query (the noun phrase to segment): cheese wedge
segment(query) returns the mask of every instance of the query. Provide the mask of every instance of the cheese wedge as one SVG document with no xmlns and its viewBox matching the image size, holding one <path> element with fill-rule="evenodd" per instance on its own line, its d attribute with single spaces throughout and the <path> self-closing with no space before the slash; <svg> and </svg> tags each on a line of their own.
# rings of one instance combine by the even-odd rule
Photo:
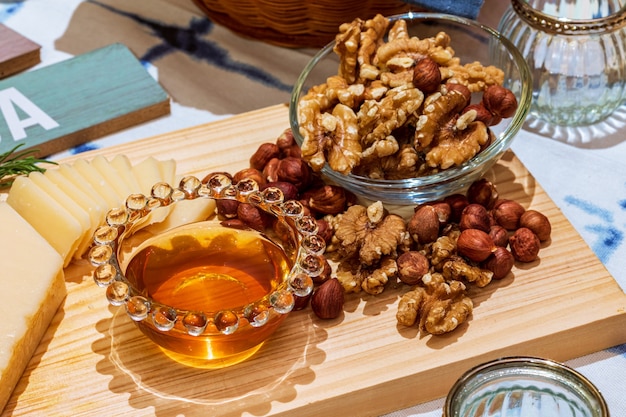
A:
<svg viewBox="0 0 626 417">
<path fill-rule="evenodd" d="M 21 176 L 15 179 L 7 198 L 7 203 L 27 221 L 34 229 L 38 231 L 59 254 L 64 260 L 64 266 L 68 265 L 77 249 L 82 235 L 82 227 L 79 221 L 75 218 L 57 201 L 27 177 Z"/>
<path fill-rule="evenodd" d="M 78 244 L 73 256 L 82 255 L 92 243 L 92 236 L 96 226 L 92 224 L 92 220 L 87 210 L 83 208 L 80 202 L 74 199 L 67 194 L 52 181 L 41 172 L 33 172 L 27 177 L 66 209 L 68 213 L 78 221 L 82 228 L 82 232 L 78 239 Z"/>
<path fill-rule="evenodd" d="M 2 270 L 0 277 L 0 315 L 3 319 L 0 323 L 0 386 L 0 411 L 4 408 L 12 392 L 66 295 L 66 289 L 62 267 L 64 261 L 54 248 L 26 221 L 8 203 L 0 203 L 0 263 Z"/>
<path fill-rule="evenodd" d="M 44 172 L 45 177 L 51 181 L 69 197 L 74 203 L 78 205 L 89 214 L 90 224 L 85 246 L 83 251 L 75 252 L 74 259 L 78 259 L 82 257 L 91 244 L 93 239 L 92 236 L 99 225 L 104 223 L 107 209 L 104 204 L 96 202 L 91 196 L 84 192 L 77 186 L 69 180 L 57 169 L 49 169 Z"/>
</svg>

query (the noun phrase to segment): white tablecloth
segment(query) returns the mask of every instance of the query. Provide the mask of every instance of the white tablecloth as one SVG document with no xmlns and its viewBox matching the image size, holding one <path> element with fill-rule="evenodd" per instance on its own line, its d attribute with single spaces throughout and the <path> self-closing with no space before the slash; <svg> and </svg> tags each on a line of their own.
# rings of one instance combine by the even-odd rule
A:
<svg viewBox="0 0 626 417">
<path fill-rule="evenodd" d="M 121 132 L 54 156 L 56 158 L 85 149 L 108 146 L 219 119 L 238 113 L 288 101 L 291 85 L 314 51 L 285 49 L 242 38 L 206 20 L 190 0 L 108 0 L 92 1 L 70 0 L 34 0 L 16 1 L 0 0 L 0 22 L 15 30 L 41 45 L 42 67 L 113 42 L 123 42 L 140 58 L 147 60 L 146 66 L 173 98 L 171 115 Z M 608 121 L 594 126 L 576 129 L 552 127 L 529 121 L 512 146 L 513 150 L 566 216 L 624 290 L 626 282 L 626 106 L 622 106 Z M 588 377 L 603 392 L 613 417 L 626 417 L 626 344 L 566 362 Z M 393 413 L 388 416 L 440 417 L 443 399 Z M 500 0 L 486 0 L 478 20 L 495 27 L 507 2 Z"/>
</svg>

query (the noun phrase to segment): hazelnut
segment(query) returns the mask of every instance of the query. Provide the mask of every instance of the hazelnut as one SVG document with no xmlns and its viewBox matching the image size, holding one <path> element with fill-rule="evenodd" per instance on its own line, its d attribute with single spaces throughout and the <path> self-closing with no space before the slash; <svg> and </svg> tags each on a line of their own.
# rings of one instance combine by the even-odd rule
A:
<svg viewBox="0 0 626 417">
<path fill-rule="evenodd" d="M 281 151 L 297 144 L 294 137 L 293 132 L 291 128 L 286 128 L 283 132 L 276 140 L 276 144 L 277 146 Z"/>
<path fill-rule="evenodd" d="M 233 174 L 233 182 L 236 183 L 246 178 L 255 180 L 260 187 L 264 186 L 266 183 L 265 177 L 261 171 L 257 169 L 253 168 L 245 168 Z"/>
<path fill-rule="evenodd" d="M 482 101 L 485 107 L 495 116 L 506 118 L 512 117 L 516 112 L 518 105 L 515 95 L 508 89 L 500 85 L 491 85 L 484 90 Z"/>
<path fill-rule="evenodd" d="M 278 167 L 280 160 L 279 158 L 273 158 L 264 166 L 262 173 L 267 182 L 278 182 Z"/>
<path fill-rule="evenodd" d="M 485 178 L 482 178 L 473 182 L 468 189 L 467 194 L 468 201 L 471 205 L 473 203 L 480 204 L 489 210 L 497 200 L 499 195 L 495 185 L 490 181 Z"/>
<path fill-rule="evenodd" d="M 317 219 L 316 221 L 318 225 L 318 230 L 317 234 L 324 239 L 327 245 L 330 245 L 333 235 L 333 230 L 331 226 L 327 220 L 323 219 Z"/>
<path fill-rule="evenodd" d="M 217 214 L 227 219 L 229 219 L 237 217 L 237 209 L 240 203 L 240 202 L 236 200 L 218 199 L 216 202 Z"/>
<path fill-rule="evenodd" d="M 334 185 L 323 185 L 323 186 L 305 191 L 301 197 L 301 201 L 315 212 L 325 214 L 338 214 L 344 212 L 347 206 L 347 200 L 345 191 L 342 187 Z"/>
<path fill-rule="evenodd" d="M 489 110 L 487 110 L 485 106 L 481 103 L 474 103 L 476 104 L 471 104 L 467 106 L 463 109 L 462 114 L 464 114 L 469 111 L 475 111 L 476 115 L 474 121 L 479 121 L 483 123 L 488 126 L 491 126 L 493 121 L 494 121 L 494 117 Z"/>
<path fill-rule="evenodd" d="M 505 228 L 501 226 L 496 224 L 491 226 L 488 234 L 492 239 L 495 245 L 501 247 L 506 247 L 508 244 L 508 238 L 509 240 L 508 232 Z"/>
<path fill-rule="evenodd" d="M 303 296 L 294 295 L 294 301 L 295 299 L 294 305 L 292 310 L 295 311 L 299 311 L 304 309 L 308 306 L 311 296 L 311 294 L 307 294 L 309 295 Z"/>
<path fill-rule="evenodd" d="M 493 217 L 496 223 L 508 230 L 516 230 L 519 226 L 519 222 L 520 218 L 525 211 L 525 208 L 519 203 L 513 200 L 505 200 L 507 199 L 497 201 L 492 211 Z"/>
<path fill-rule="evenodd" d="M 482 204 L 472 203 L 467 205 L 461 214 L 461 217 L 459 221 L 459 225 L 460 229 L 478 229 L 487 233 L 489 232 L 491 224 L 491 219 L 488 211 Z"/>
<path fill-rule="evenodd" d="M 248 203 L 240 203 L 237 208 L 237 216 L 239 220 L 240 220 L 251 228 L 262 232 L 266 230 L 272 224 L 273 218 L 272 216 L 260 209 Z"/>
<path fill-rule="evenodd" d="M 540 240 L 529 228 L 521 227 L 515 231 L 515 232 L 509 239 L 509 244 L 511 252 L 516 260 L 522 262 L 531 262 L 537 259 L 540 248 Z"/>
<path fill-rule="evenodd" d="M 398 257 L 396 261 L 398 269 L 398 276 L 401 281 L 409 285 L 416 285 L 421 282 L 422 277 L 430 270 L 430 263 L 426 256 L 419 252 L 415 251 L 410 251 L 402 254 Z"/>
<path fill-rule="evenodd" d="M 453 194 L 444 198 L 444 202 L 445 202 L 450 206 L 451 212 L 450 221 L 452 222 L 459 223 L 462 212 L 469 203 L 468 199 L 465 195 L 456 193 L 458 194 Z"/>
<path fill-rule="evenodd" d="M 262 171 L 266 164 L 273 158 L 278 157 L 280 153 L 280 149 L 276 144 L 272 143 L 264 143 L 259 146 L 254 154 L 250 158 L 250 167 L 258 170 Z"/>
<path fill-rule="evenodd" d="M 279 160 L 277 170 L 277 181 L 284 181 L 289 182 L 296 186 L 300 190 L 305 189 L 311 182 L 313 178 L 313 174 L 311 169 L 303 159 L 295 157 L 286 157 L 286 158 Z"/>
<path fill-rule="evenodd" d="M 460 232 L 457 242 L 457 250 L 459 254 L 475 262 L 481 262 L 488 258 L 497 248 L 487 233 L 478 229 L 466 229 Z"/>
<path fill-rule="evenodd" d="M 285 201 L 292 200 L 298 200 L 298 189 L 292 184 L 288 182 L 280 181 L 275 181 L 273 182 L 267 182 L 261 189 L 263 190 L 269 187 L 275 187 L 279 189 L 283 192 L 284 198 Z"/>
<path fill-rule="evenodd" d="M 344 290 L 337 278 L 331 278 L 318 287 L 312 294 L 310 302 L 312 310 L 316 316 L 322 319 L 330 319 L 337 318 L 343 310 L 344 300 Z"/>
<path fill-rule="evenodd" d="M 494 251 L 484 262 L 482 266 L 493 273 L 492 279 L 503 279 L 511 270 L 515 262 L 514 257 L 510 251 L 503 247 L 497 247 Z"/>
<path fill-rule="evenodd" d="M 451 214 L 451 209 L 450 205 L 446 202 L 442 201 L 436 201 L 438 202 L 429 203 L 435 210 L 437 214 L 440 225 L 445 225 L 450 222 Z"/>
<path fill-rule="evenodd" d="M 439 231 L 440 227 L 439 218 L 434 207 L 429 205 L 423 205 L 416 210 L 407 224 L 407 229 L 411 237 L 417 242 L 421 244 L 426 244 L 435 241 L 439 236 Z"/>
<path fill-rule="evenodd" d="M 446 88 L 449 92 L 451 91 L 455 91 L 462 94 L 466 99 L 466 101 L 465 106 L 469 106 L 471 101 L 472 95 L 472 94 L 468 87 L 462 84 L 454 83 L 450 83 L 450 82 L 446 84 Z"/>
<path fill-rule="evenodd" d="M 243 221 L 237 218 L 231 218 L 220 222 L 220 224 L 224 227 L 238 229 L 247 229 L 248 227 Z"/>
<path fill-rule="evenodd" d="M 535 210 L 526 210 L 522 215 L 519 222 L 519 226 L 527 228 L 531 230 L 536 234 L 540 241 L 545 241 L 549 239 L 551 234 L 551 224 L 548 218 L 543 214 Z"/>
<path fill-rule="evenodd" d="M 441 72 L 437 63 L 432 59 L 428 57 L 424 57 L 417 61 L 413 69 L 413 83 L 414 87 L 422 91 L 426 95 L 434 92 L 438 90 L 442 82 Z"/>
<path fill-rule="evenodd" d="M 332 270 L 332 268 L 330 264 L 326 258 L 324 261 L 324 268 L 322 272 L 318 275 L 314 277 L 312 277 L 314 284 L 319 285 L 331 278 Z"/>
</svg>

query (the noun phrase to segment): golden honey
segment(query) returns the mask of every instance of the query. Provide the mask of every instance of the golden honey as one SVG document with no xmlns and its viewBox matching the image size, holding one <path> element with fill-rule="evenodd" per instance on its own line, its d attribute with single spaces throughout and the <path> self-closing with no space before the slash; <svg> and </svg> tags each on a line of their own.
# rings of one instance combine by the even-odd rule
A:
<svg viewBox="0 0 626 417">
<path fill-rule="evenodd" d="M 246 306 L 261 300 L 277 288 L 286 278 L 293 264 L 282 248 L 262 234 L 250 229 L 238 229 L 222 227 L 205 222 L 192 224 L 157 235 L 143 243 L 128 262 L 125 274 L 128 281 L 146 297 L 156 303 L 174 307 L 178 311 L 202 312 L 212 315 L 220 311 L 240 311 Z M 196 336 L 189 334 L 179 319 L 172 330 L 165 332 L 158 330 L 149 319 L 137 323 L 141 330 L 158 345 L 172 352 L 205 360 L 208 367 L 222 367 L 241 361 L 256 352 L 267 338 L 274 332 L 286 315 L 272 312 L 269 320 L 265 325 L 258 327 L 251 326 L 245 319 L 240 320 L 238 330 L 230 334 L 222 334 L 211 321 L 205 331 Z"/>
</svg>

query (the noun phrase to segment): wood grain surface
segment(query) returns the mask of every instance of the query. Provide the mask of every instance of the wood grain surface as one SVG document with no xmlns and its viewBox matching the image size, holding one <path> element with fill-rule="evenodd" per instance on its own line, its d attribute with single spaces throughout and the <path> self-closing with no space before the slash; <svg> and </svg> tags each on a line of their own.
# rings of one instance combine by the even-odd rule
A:
<svg viewBox="0 0 626 417">
<path fill-rule="evenodd" d="M 41 46 L 4 25 L 0 23 L 0 79 L 7 77 L 29 68 L 41 62 L 40 53 Z"/>
<path fill-rule="evenodd" d="M 444 396 L 455 380 L 468 368 L 485 361 L 507 355 L 534 355 L 562 361 L 626 342 L 626 295 L 539 185 L 512 152 L 507 152 L 490 174 L 503 197 L 516 199 L 528 208 L 540 210 L 552 220 L 552 240 L 543 246 L 538 262 L 516 266 L 509 277 L 472 293 L 476 308 L 470 322 L 449 334 L 437 337 L 421 336 L 415 329 L 396 326 L 395 315 L 398 298 L 406 287 L 388 288 L 381 296 L 348 295 L 343 316 L 331 321 L 319 321 L 308 310 L 292 313 L 274 336 L 247 362 L 222 370 L 194 369 L 173 361 L 143 336 L 121 310 L 108 306 L 103 290 L 93 283 L 88 262 L 75 262 L 66 271 L 68 295 L 1 416 L 196 416 L 321 416 L 374 416 Z M 247 166 L 249 157 L 260 143 L 274 140 L 288 126 L 287 107 L 282 105 L 80 156 L 126 154 L 136 163 L 148 156 L 177 159 L 178 173 L 202 176 L 211 171 L 234 171 Z"/>
</svg>

